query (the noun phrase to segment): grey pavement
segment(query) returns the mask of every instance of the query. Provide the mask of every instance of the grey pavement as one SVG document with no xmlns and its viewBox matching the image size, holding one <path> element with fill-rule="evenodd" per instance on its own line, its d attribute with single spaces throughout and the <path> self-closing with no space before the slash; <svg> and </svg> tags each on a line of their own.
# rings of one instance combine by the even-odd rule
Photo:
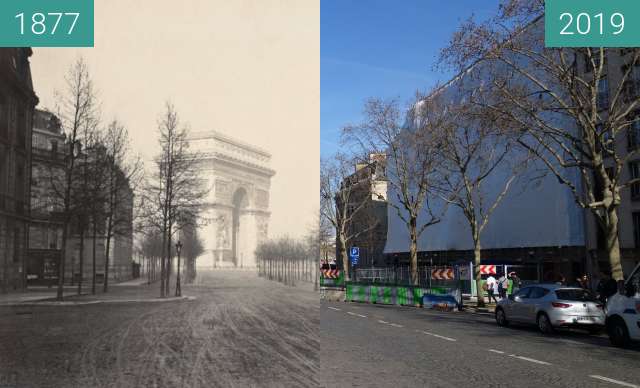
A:
<svg viewBox="0 0 640 388">
<path fill-rule="evenodd" d="M 318 294 L 301 288 L 293 288 L 259 278 L 252 272 L 219 271 L 202 273 L 195 284 L 183 286 L 184 295 L 196 296 L 195 300 L 160 303 L 116 303 L 112 304 L 0 306 L 0 387 L 62 387 L 66 388 L 111 387 L 310 387 L 318 385 L 316 375 L 319 368 L 318 347 L 319 307 Z M 122 295 L 157 295 L 159 286 L 156 282 L 150 286 L 122 286 L 115 292 Z"/>
<path fill-rule="evenodd" d="M 364 387 L 468 387 L 640 387 L 640 348 L 620 349 L 612 347 L 605 336 L 592 336 L 578 331 L 564 332 L 551 336 L 544 336 L 531 327 L 498 327 L 490 313 L 444 312 L 402 307 L 338 302 L 321 302 L 321 385 L 327 387 L 359 386 Z"/>
</svg>

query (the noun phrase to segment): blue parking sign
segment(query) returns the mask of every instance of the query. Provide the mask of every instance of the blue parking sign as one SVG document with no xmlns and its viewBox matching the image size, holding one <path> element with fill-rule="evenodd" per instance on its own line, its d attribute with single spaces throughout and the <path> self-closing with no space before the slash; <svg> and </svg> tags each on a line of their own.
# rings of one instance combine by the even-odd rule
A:
<svg viewBox="0 0 640 388">
<path fill-rule="evenodd" d="M 349 254 L 351 260 L 351 264 L 353 265 L 357 265 L 358 264 L 359 254 L 359 247 L 351 247 Z"/>
</svg>

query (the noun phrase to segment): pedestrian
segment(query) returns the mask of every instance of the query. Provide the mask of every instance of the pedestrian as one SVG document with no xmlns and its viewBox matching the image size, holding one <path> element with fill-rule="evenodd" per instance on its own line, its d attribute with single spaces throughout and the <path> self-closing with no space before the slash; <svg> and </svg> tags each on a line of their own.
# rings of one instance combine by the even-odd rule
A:
<svg viewBox="0 0 640 388">
<path fill-rule="evenodd" d="M 493 276 L 490 275 L 486 280 L 488 297 L 490 304 L 492 297 L 496 304 L 498 302 L 495 296 L 498 290 L 498 288 L 496 280 Z"/>
<path fill-rule="evenodd" d="M 579 287 L 585 290 L 590 290 L 589 279 L 589 278 L 587 274 L 583 274 L 582 276 L 576 279 L 577 282 Z"/>
<path fill-rule="evenodd" d="M 603 304 L 606 303 L 609 298 L 616 293 L 618 288 L 615 280 L 611 276 L 610 272 L 602 271 L 601 274 L 601 278 L 598 284 L 596 289 L 598 296 L 598 298 Z"/>
<path fill-rule="evenodd" d="M 518 276 L 516 272 L 512 272 L 508 274 L 510 278 L 512 283 L 512 289 L 511 293 L 514 294 L 519 290 L 522 284 L 521 280 Z"/>
<path fill-rule="evenodd" d="M 506 298 L 507 294 L 508 286 L 508 278 L 506 274 L 500 277 L 497 282 L 498 284 L 498 294 L 501 299 L 502 299 Z"/>
</svg>

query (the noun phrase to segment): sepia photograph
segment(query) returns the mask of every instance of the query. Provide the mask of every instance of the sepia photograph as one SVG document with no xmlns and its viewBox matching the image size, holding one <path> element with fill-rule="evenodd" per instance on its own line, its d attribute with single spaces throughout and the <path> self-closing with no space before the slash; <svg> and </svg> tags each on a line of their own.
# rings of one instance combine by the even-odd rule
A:
<svg viewBox="0 0 640 388">
<path fill-rule="evenodd" d="M 76 21 L 68 17 L 70 1 L 34 2 L 52 7 L 41 22 L 38 14 L 9 21 L 27 23 L 25 30 L 53 35 L 83 28 L 84 17 L 93 18 L 95 38 L 92 47 L 0 47 L 0 337 L 0 387 L 317 387 L 319 307 L 318 257 L 319 86 L 319 1 L 152 1 L 97 0 L 93 16 L 80 11 Z"/>
</svg>

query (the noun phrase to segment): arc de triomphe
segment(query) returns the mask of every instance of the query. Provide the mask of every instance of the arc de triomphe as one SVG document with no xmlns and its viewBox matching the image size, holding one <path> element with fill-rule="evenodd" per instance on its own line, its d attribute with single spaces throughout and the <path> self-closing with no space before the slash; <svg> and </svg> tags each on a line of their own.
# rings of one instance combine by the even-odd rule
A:
<svg viewBox="0 0 640 388">
<path fill-rule="evenodd" d="M 255 250 L 259 242 L 264 240 L 268 237 L 270 180 L 275 173 L 270 167 L 271 154 L 258 148 L 213 131 L 193 133 L 189 138 L 191 149 L 203 155 L 202 176 L 206 178 L 210 191 L 203 215 L 206 225 L 198 230 L 205 246 L 205 254 L 198 258 L 198 266 L 218 268 L 223 267 L 250 268 L 256 267 Z"/>
</svg>

